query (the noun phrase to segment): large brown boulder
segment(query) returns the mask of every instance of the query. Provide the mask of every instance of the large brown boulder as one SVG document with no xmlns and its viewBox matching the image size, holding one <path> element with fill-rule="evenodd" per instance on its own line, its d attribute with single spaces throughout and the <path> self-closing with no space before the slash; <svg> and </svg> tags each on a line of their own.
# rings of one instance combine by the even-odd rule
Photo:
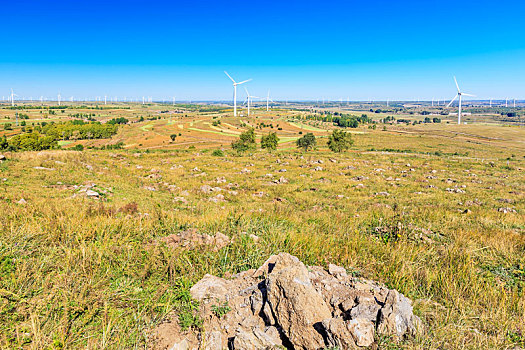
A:
<svg viewBox="0 0 525 350">
<path fill-rule="evenodd" d="M 199 301 L 198 315 L 203 322 L 204 334 L 181 332 L 176 319 L 172 319 L 173 326 L 166 322 L 153 332 L 151 344 L 155 349 L 231 349 L 235 350 L 282 349 L 311 349 L 318 350 L 327 348 L 356 349 L 377 345 L 376 334 L 384 334 L 398 341 L 415 334 L 421 329 L 421 321 L 413 313 L 410 300 L 401 294 L 378 283 L 348 276 L 344 268 L 330 264 L 328 270 L 319 267 L 307 267 L 291 254 L 282 253 L 270 257 L 259 269 L 244 271 L 228 279 L 206 275 L 190 289 L 192 299 Z"/>
<path fill-rule="evenodd" d="M 289 341 L 299 349 L 316 349 L 324 347 L 324 341 L 322 336 L 319 332 L 322 327 L 321 322 L 325 319 L 331 317 L 330 309 L 320 294 L 317 293 L 310 280 L 307 268 L 297 258 L 281 253 L 277 258 L 273 268 L 266 281 L 267 299 L 276 321 Z"/>
</svg>

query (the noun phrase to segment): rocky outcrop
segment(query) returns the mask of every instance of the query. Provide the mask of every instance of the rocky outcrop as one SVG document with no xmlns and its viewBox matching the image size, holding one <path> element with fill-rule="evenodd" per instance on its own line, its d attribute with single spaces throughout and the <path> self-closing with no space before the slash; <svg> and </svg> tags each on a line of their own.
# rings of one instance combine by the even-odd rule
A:
<svg viewBox="0 0 525 350">
<path fill-rule="evenodd" d="M 192 250 L 204 246 L 211 246 L 213 251 L 217 251 L 225 247 L 231 243 L 231 239 L 227 236 L 219 232 L 216 233 L 214 237 L 206 234 L 201 234 L 195 229 L 188 229 L 177 234 L 173 234 L 162 238 L 161 240 L 166 243 L 169 247 L 176 248 L 180 247 L 184 249 Z"/>
<path fill-rule="evenodd" d="M 206 275 L 190 289 L 192 298 L 200 302 L 199 316 L 204 322 L 205 333 L 198 336 L 180 336 L 175 339 L 195 339 L 187 348 L 194 349 L 233 349 L 237 350 L 260 349 L 323 349 L 327 348 L 354 349 L 371 346 L 376 342 L 375 334 L 385 334 L 398 341 L 416 334 L 421 328 L 421 320 L 413 314 L 410 300 L 398 292 L 387 288 L 377 283 L 348 276 L 345 269 L 336 265 L 329 265 L 328 271 L 320 267 L 307 267 L 295 257 L 285 253 L 270 257 L 259 269 L 245 271 L 229 279 Z M 152 344 L 163 336 L 153 331 Z M 169 325 L 163 324 L 164 329 L 168 329 Z M 178 326 L 174 320 L 174 329 Z M 161 344 L 168 343 L 160 339 Z M 171 343 L 171 348 L 178 343 Z"/>
</svg>

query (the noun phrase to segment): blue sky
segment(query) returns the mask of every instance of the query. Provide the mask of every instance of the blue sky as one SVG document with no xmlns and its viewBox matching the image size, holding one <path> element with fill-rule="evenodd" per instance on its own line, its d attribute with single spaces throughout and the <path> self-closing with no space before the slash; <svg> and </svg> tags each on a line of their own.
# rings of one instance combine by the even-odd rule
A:
<svg viewBox="0 0 525 350">
<path fill-rule="evenodd" d="M 253 95 L 264 96 L 269 88 L 274 99 L 340 99 L 363 100 L 452 98 L 455 93 L 452 75 L 456 75 L 463 89 L 482 98 L 525 98 L 525 3 L 520 1 L 448 1 L 218 1 L 47 1 L 19 0 L 2 3 L 0 67 L 0 96 L 8 94 L 11 87 L 23 97 L 55 96 L 59 90 L 64 97 L 118 96 L 140 98 L 144 95 L 162 99 L 175 95 L 180 100 L 211 100 L 231 98 L 231 84 L 222 71 L 227 70 L 237 80 L 254 79 L 247 86 Z"/>
</svg>

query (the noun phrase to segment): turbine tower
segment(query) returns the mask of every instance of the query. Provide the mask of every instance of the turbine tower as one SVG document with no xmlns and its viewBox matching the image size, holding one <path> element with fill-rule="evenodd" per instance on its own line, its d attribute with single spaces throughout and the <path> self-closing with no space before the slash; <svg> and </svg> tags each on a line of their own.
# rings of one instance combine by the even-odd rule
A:
<svg viewBox="0 0 525 350">
<path fill-rule="evenodd" d="M 457 94 L 450 102 L 447 106 L 448 107 L 450 107 L 455 100 L 459 97 L 458 116 L 458 126 L 461 122 L 462 100 L 462 96 L 469 96 L 473 97 L 476 95 L 473 95 L 462 92 L 461 91 L 458 84 L 455 76 L 454 75 L 454 79 L 457 89 Z"/>
<path fill-rule="evenodd" d="M 60 91 L 57 96 L 58 107 L 59 106 L 61 105 L 61 96 Z"/>
<path fill-rule="evenodd" d="M 14 92 L 12 88 L 11 89 L 11 104 L 13 108 L 14 106 L 14 97 L 19 95 L 14 94 Z"/>
<path fill-rule="evenodd" d="M 270 90 L 268 90 L 266 101 L 266 111 L 269 111 L 269 102 L 270 100 L 273 104 L 275 102 L 271 99 L 270 98 Z"/>
<path fill-rule="evenodd" d="M 239 85 L 250 81 L 253 79 L 250 79 L 240 82 L 237 83 L 225 70 L 224 72 L 230 79 L 233 83 L 234 90 L 233 94 L 234 112 L 234 116 L 237 116 L 237 85 Z M 249 106 L 249 104 L 247 105 Z M 249 111 L 249 107 L 248 108 Z"/>
<path fill-rule="evenodd" d="M 247 113 L 248 117 L 250 114 L 250 105 L 251 103 L 253 98 L 258 98 L 260 97 L 250 95 L 247 89 L 245 87 L 245 89 L 247 96 L 247 104 L 248 108 Z"/>
</svg>

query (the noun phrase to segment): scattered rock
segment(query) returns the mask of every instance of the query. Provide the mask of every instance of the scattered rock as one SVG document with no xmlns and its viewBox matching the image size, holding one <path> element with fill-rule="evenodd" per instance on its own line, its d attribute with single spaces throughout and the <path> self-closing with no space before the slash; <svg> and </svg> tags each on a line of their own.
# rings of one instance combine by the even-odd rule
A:
<svg viewBox="0 0 525 350">
<path fill-rule="evenodd" d="M 39 166 L 35 167 L 34 168 L 34 169 L 39 170 L 54 171 L 55 171 L 55 168 L 50 168 Z"/>
<path fill-rule="evenodd" d="M 23 198 L 22 198 L 16 202 L 18 203 L 16 204 L 24 205 L 28 202 Z"/>
<path fill-rule="evenodd" d="M 376 191 L 375 196 L 390 196 L 390 193 L 386 192 L 382 191 L 384 192 L 377 192 Z"/>
<path fill-rule="evenodd" d="M 277 184 L 281 184 L 288 183 L 288 180 L 282 176 L 277 180 L 272 181 Z"/>
<path fill-rule="evenodd" d="M 200 246 L 211 246 L 213 251 L 217 251 L 225 247 L 231 243 L 231 241 L 229 237 L 219 232 L 217 232 L 215 236 L 211 236 L 206 234 L 199 234 L 196 229 L 190 229 L 181 232 L 177 234 L 170 235 L 161 239 L 164 242 L 169 246 L 173 248 L 181 247 L 185 249 L 192 250 Z"/>
<path fill-rule="evenodd" d="M 218 192 L 223 190 L 219 187 L 212 187 L 208 185 L 204 185 L 200 187 L 201 192 L 208 194 L 209 193 L 214 192 Z"/>
<path fill-rule="evenodd" d="M 0 162 L 7 160 L 7 158 L 2 154 L 0 154 Z"/>
<path fill-rule="evenodd" d="M 516 213 L 516 210 L 514 208 L 508 207 L 501 207 L 503 208 L 498 208 L 498 212 L 501 212 L 506 214 L 507 213 Z"/>
<path fill-rule="evenodd" d="M 446 191 L 452 193 L 465 193 L 465 190 L 464 190 L 460 188 L 455 187 L 453 188 L 446 188 Z"/>
<path fill-rule="evenodd" d="M 93 190 L 90 189 L 85 192 L 85 193 L 88 198 L 99 198 L 100 196 L 101 195 L 97 192 Z"/>
<path fill-rule="evenodd" d="M 210 201 L 215 203 L 224 201 L 225 199 L 224 195 L 220 194 L 217 194 L 216 196 L 209 198 L 209 202 Z"/>
</svg>

